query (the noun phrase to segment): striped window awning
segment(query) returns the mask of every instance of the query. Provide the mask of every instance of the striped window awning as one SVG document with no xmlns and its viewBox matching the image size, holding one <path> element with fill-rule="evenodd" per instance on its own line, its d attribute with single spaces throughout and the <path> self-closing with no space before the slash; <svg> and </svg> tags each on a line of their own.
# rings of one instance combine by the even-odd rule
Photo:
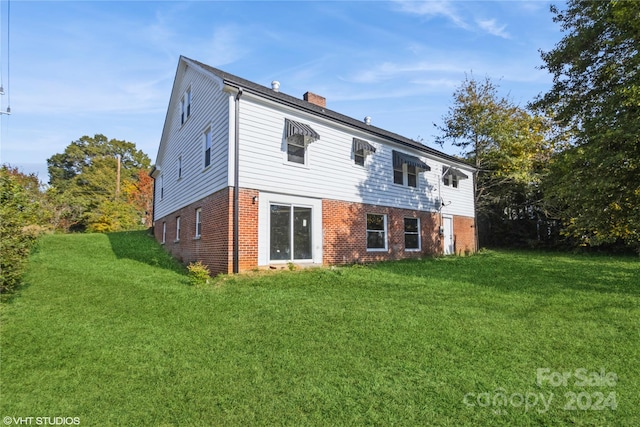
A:
<svg viewBox="0 0 640 427">
<path fill-rule="evenodd" d="M 289 119 L 285 119 L 285 134 L 287 139 L 294 137 L 302 138 L 306 144 L 310 143 L 319 139 L 320 139 L 320 135 L 310 126 L 306 124 L 294 121 Z"/>
<path fill-rule="evenodd" d="M 352 145 L 354 153 L 362 150 L 365 154 L 370 153 L 374 153 L 376 152 L 376 148 L 372 146 L 369 142 L 356 138 L 353 138 L 353 145 Z"/>
<path fill-rule="evenodd" d="M 443 176 L 455 176 L 459 179 L 468 179 L 468 175 L 467 175 L 458 169 L 451 167 L 449 167 L 444 171 Z"/>
<path fill-rule="evenodd" d="M 394 167 L 402 166 L 400 165 L 405 164 L 412 166 L 425 171 L 429 171 L 431 170 L 430 166 L 429 166 L 417 157 L 413 156 L 393 150 L 393 163 Z"/>
</svg>

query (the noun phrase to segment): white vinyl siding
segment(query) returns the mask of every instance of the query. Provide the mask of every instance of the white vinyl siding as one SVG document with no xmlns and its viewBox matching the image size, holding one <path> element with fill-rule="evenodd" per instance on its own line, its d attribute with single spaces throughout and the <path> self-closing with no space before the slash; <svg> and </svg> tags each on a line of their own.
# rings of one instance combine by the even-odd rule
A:
<svg viewBox="0 0 640 427">
<path fill-rule="evenodd" d="M 229 94 L 223 91 L 216 81 L 209 76 L 188 66 L 176 79 L 176 86 L 173 92 L 176 97 L 170 103 L 163 136 L 156 162 L 156 166 L 164 176 L 164 199 L 159 198 L 160 188 L 156 190 L 155 218 L 161 218 L 228 186 L 229 140 L 230 136 L 229 127 Z M 190 118 L 181 126 L 181 97 L 189 86 L 192 91 L 192 105 Z M 204 156 L 204 133 L 205 129 L 211 129 L 212 140 L 211 145 L 210 166 L 203 172 Z M 181 157 L 181 168 L 175 166 L 177 157 Z M 183 176 L 178 179 L 180 170 Z"/>
<path fill-rule="evenodd" d="M 443 163 L 434 157 L 428 157 L 416 150 L 388 142 L 378 137 L 335 124 L 311 115 L 304 115 L 276 104 L 253 98 L 245 94 L 241 100 L 240 129 L 240 186 L 265 191 L 387 206 L 436 212 L 441 206 L 440 192 Z M 284 125 L 285 118 L 308 124 L 320 135 L 320 139 L 308 145 L 306 149 L 306 167 L 292 167 L 282 161 L 286 148 Z M 419 158 L 431 167 L 431 171 L 418 170 L 416 176 L 416 187 L 394 185 L 392 150 L 398 150 Z M 473 187 L 470 179 L 460 182 L 460 188 L 456 189 L 456 195 L 447 195 L 452 202 L 449 207 L 458 215 L 473 216 Z M 352 155 L 352 141 L 354 137 L 365 139 L 376 148 L 376 152 L 369 154 L 366 167 L 355 167 Z M 464 170 L 462 165 L 456 164 L 459 169 Z M 472 176 L 469 169 L 467 175 Z"/>
</svg>

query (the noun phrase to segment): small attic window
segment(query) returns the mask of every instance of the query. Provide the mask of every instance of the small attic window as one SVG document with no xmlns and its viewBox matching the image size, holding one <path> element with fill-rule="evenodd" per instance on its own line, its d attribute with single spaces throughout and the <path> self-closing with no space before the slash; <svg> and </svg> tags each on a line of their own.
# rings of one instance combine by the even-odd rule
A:
<svg viewBox="0 0 640 427">
<path fill-rule="evenodd" d="M 183 96 L 181 100 L 181 124 L 184 124 L 190 116 L 191 112 L 191 99 L 192 97 L 191 88 L 189 87 Z"/>
</svg>

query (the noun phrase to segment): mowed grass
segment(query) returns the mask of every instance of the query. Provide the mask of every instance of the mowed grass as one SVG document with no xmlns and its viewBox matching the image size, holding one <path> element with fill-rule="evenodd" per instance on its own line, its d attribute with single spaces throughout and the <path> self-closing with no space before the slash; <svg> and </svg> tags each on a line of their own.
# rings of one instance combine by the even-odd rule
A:
<svg viewBox="0 0 640 427">
<path fill-rule="evenodd" d="M 314 425 L 555 426 L 640 426 L 640 260 L 636 257 L 612 257 L 523 252 L 486 252 L 473 256 L 382 263 L 373 265 L 250 274 L 219 278 L 208 288 L 189 287 L 185 271 L 144 233 L 45 236 L 31 258 L 22 291 L 3 304 L 1 334 L 1 417 L 78 417 L 82 426 Z M 566 382 L 556 381 L 567 371 Z"/>
</svg>

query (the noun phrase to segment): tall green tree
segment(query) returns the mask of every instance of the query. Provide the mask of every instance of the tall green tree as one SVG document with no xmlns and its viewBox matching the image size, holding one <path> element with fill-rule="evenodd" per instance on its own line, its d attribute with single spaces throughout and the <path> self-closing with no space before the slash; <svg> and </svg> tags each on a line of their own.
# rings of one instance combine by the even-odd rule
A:
<svg viewBox="0 0 640 427">
<path fill-rule="evenodd" d="M 94 137 L 84 136 L 68 145 L 63 152 L 53 155 L 48 161 L 50 191 L 52 199 L 58 201 L 59 225 L 73 229 L 100 231 L 114 231 L 133 227 L 137 224 L 142 225 L 141 218 L 145 217 L 145 212 L 132 207 L 123 189 L 137 184 L 141 171 L 148 171 L 150 167 L 150 158 L 136 147 L 134 143 L 110 138 L 97 133 Z M 149 193 L 142 196 L 149 199 L 153 196 Z"/>
<path fill-rule="evenodd" d="M 481 244 L 497 243 L 486 239 L 490 236 L 496 237 L 496 229 L 504 229 L 497 237 L 504 240 L 512 238 L 508 234 L 513 232 L 513 221 L 517 219 L 535 219 L 539 198 L 539 185 L 544 166 L 552 151 L 553 145 L 548 137 L 551 128 L 549 120 L 541 116 L 536 116 L 515 105 L 507 98 L 499 96 L 498 87 L 488 77 L 481 81 L 468 76 L 453 94 L 453 104 L 443 118 L 443 125 L 436 126 L 442 134 L 435 140 L 441 144 L 448 142 L 460 148 L 462 156 L 477 168 L 475 201 Z"/>
<path fill-rule="evenodd" d="M 552 112 L 562 125 L 566 127 L 572 139 L 572 146 L 552 159 L 550 177 L 545 183 L 548 204 L 556 210 L 567 226 L 566 233 L 591 245 L 621 242 L 640 251 L 640 1 L 602 1 L 568 0 L 566 10 L 551 7 L 555 22 L 559 23 L 565 35 L 551 51 L 542 53 L 545 68 L 553 75 L 553 87 L 533 103 L 533 107 Z"/>
</svg>

